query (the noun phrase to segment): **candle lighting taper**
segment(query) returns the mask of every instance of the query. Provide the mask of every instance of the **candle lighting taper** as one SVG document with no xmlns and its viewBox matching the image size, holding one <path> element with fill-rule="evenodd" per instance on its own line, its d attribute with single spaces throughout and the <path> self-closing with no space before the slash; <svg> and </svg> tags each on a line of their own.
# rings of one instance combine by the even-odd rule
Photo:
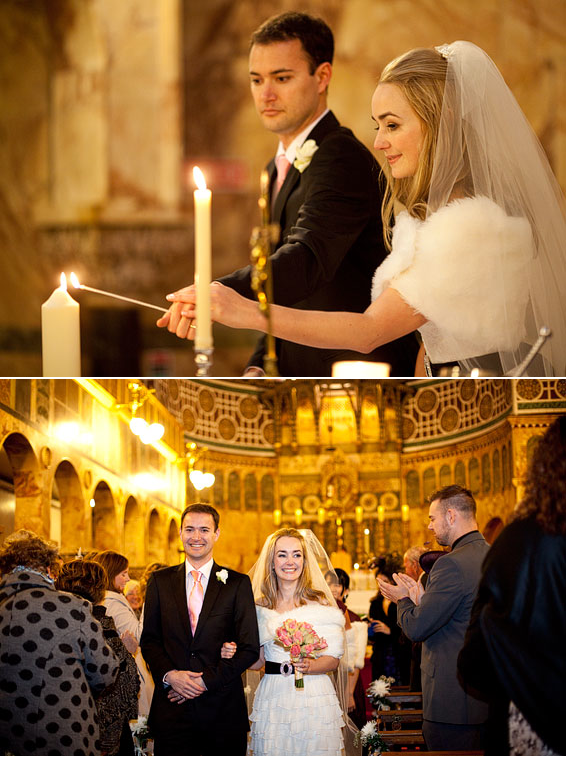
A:
<svg viewBox="0 0 566 757">
<path fill-rule="evenodd" d="M 277 361 L 274 336 L 272 332 L 270 305 L 273 301 L 273 285 L 270 254 L 272 247 L 277 241 L 279 237 L 279 225 L 270 223 L 269 212 L 269 181 L 267 172 L 263 170 L 260 181 L 260 197 L 258 202 L 261 212 L 261 226 L 253 228 L 250 242 L 251 246 L 252 273 L 251 282 L 252 287 L 257 297 L 260 310 L 266 318 L 267 322 L 266 342 L 267 348 L 264 357 L 264 369 L 267 376 L 278 377 Z"/>
<path fill-rule="evenodd" d="M 73 286 L 73 287 L 112 298 L 138 305 L 144 307 L 156 310 L 163 313 L 168 312 L 168 308 L 165 308 L 142 301 L 113 293 L 88 286 L 80 283 L 78 278 L 73 271 L 70 275 L 70 280 Z"/>
</svg>

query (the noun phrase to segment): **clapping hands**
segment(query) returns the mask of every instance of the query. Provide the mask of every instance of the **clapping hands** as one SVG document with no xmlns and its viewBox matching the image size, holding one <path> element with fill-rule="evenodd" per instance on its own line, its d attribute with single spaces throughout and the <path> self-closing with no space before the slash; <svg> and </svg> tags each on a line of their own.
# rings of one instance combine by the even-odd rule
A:
<svg viewBox="0 0 566 757">
<path fill-rule="evenodd" d="M 394 573 L 392 577 L 395 583 L 394 585 L 378 577 L 380 590 L 383 596 L 394 602 L 398 602 L 401 598 L 409 598 L 415 605 L 419 604 L 424 592 L 424 588 L 421 583 L 416 581 L 406 574 L 400 573 Z"/>
</svg>

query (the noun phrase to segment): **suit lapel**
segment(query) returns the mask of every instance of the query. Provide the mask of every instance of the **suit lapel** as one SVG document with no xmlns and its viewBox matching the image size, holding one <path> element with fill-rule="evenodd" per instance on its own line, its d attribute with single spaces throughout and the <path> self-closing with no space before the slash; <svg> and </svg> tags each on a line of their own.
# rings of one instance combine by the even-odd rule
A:
<svg viewBox="0 0 566 757">
<path fill-rule="evenodd" d="M 273 206 L 272 219 L 274 223 L 280 223 L 282 213 L 288 198 L 291 193 L 300 180 L 302 174 L 292 165 L 291 165 L 281 189 L 276 198 Z M 337 129 L 340 125 L 333 113 L 329 111 L 307 136 L 305 141 L 311 139 L 318 144 L 325 138 L 327 134 Z M 272 192 L 274 188 L 276 170 L 274 160 L 272 160 L 268 167 Z"/>
<path fill-rule="evenodd" d="M 188 609 L 186 589 L 185 560 L 178 567 L 177 572 L 172 575 L 173 595 L 178 608 L 181 624 L 188 638 L 192 637 Z"/>
<path fill-rule="evenodd" d="M 279 223 L 280 221 L 283 209 L 291 192 L 299 181 L 301 175 L 299 171 L 292 165 L 289 170 L 282 186 L 278 194 L 275 199 L 275 203 L 273 209 L 273 223 Z"/>
<path fill-rule="evenodd" d="M 195 638 L 197 638 L 205 624 L 209 614 L 213 606 L 220 591 L 220 582 L 217 578 L 216 573 L 219 569 L 218 563 L 214 562 L 211 570 L 207 588 L 204 596 L 204 600 L 195 632 Z"/>
</svg>

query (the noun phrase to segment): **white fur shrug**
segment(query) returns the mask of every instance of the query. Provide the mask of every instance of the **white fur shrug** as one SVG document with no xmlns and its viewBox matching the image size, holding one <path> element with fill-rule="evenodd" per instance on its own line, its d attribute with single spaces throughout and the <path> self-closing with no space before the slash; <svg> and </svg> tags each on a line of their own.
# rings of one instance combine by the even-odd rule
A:
<svg viewBox="0 0 566 757">
<path fill-rule="evenodd" d="M 523 337 L 525 312 L 529 297 L 529 266 L 533 256 L 532 234 L 527 219 L 508 216 L 498 205 L 483 196 L 453 201 L 421 222 L 404 211 L 398 215 L 393 232 L 392 251 L 373 275 L 372 300 L 376 299 L 389 285 L 398 291 L 406 302 L 428 319 L 420 330 L 430 361 L 439 363 L 459 360 L 498 351 L 515 349 Z"/>
</svg>

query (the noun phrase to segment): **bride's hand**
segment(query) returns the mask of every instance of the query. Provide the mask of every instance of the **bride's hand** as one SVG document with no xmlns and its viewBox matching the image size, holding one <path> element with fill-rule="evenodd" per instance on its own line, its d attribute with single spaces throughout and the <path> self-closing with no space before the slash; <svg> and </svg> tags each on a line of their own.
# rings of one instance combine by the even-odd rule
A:
<svg viewBox="0 0 566 757">
<path fill-rule="evenodd" d="M 257 302 L 243 297 L 234 290 L 217 282 L 213 282 L 210 289 L 211 301 L 211 316 L 214 321 L 235 328 L 245 328 L 261 330 L 265 320 L 259 311 Z M 167 300 L 173 303 L 171 310 L 174 314 L 169 317 L 166 313 L 156 324 L 160 326 L 164 326 L 181 338 L 194 339 L 195 334 L 196 306 L 196 289 L 193 285 L 177 291 L 167 296 Z"/>
</svg>

